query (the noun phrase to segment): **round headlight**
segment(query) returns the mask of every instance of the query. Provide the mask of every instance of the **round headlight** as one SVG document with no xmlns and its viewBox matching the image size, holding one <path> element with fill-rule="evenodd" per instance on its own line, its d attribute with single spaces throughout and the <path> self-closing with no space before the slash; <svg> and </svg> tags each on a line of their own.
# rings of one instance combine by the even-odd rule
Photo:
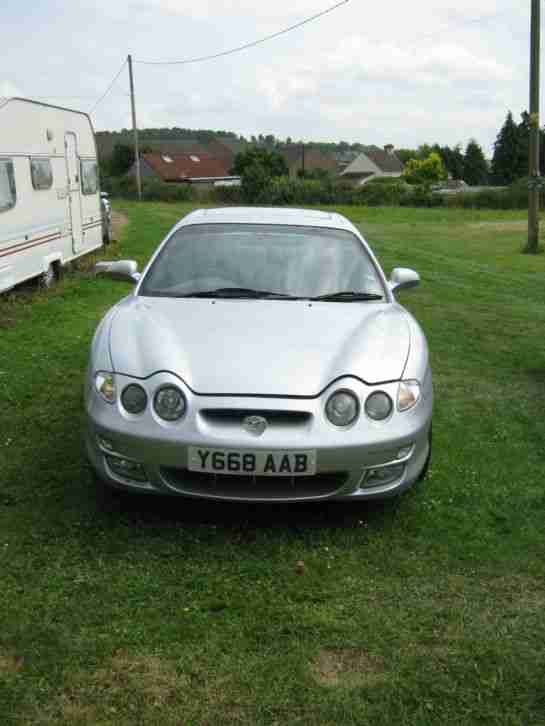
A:
<svg viewBox="0 0 545 726">
<path fill-rule="evenodd" d="M 406 411 L 412 408 L 418 401 L 420 397 L 420 383 L 416 380 L 408 380 L 404 381 L 401 381 L 399 385 L 397 400 L 397 406 L 399 411 Z"/>
<path fill-rule="evenodd" d="M 392 411 L 393 405 L 392 401 L 389 395 L 382 391 L 376 391 L 368 396 L 365 403 L 365 411 L 368 417 L 374 420 L 378 421 L 386 419 Z"/>
<path fill-rule="evenodd" d="M 135 414 L 143 413 L 147 405 L 147 395 L 145 390 L 138 384 L 129 384 L 123 391 L 121 395 L 121 401 L 123 406 L 128 413 Z"/>
<path fill-rule="evenodd" d="M 181 418 L 184 414 L 186 410 L 186 401 L 182 392 L 174 386 L 164 386 L 157 391 L 154 398 L 154 409 L 159 417 L 167 421 L 175 421 Z"/>
<path fill-rule="evenodd" d="M 355 421 L 359 414 L 359 405 L 358 400 L 354 394 L 348 391 L 338 391 L 331 395 L 326 404 L 326 414 L 331 423 L 337 426 L 344 427 L 349 425 Z"/>
<path fill-rule="evenodd" d="M 115 400 L 116 393 L 114 377 L 111 373 L 99 371 L 95 376 L 95 386 L 96 390 L 106 402 L 113 403 Z"/>
</svg>

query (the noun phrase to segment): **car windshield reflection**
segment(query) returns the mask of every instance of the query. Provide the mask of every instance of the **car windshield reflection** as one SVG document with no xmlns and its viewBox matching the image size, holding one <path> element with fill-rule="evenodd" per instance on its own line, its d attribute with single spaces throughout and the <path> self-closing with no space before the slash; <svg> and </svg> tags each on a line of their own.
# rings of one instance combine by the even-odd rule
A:
<svg viewBox="0 0 545 726">
<path fill-rule="evenodd" d="M 378 300 L 384 298 L 384 289 L 374 264 L 357 237 L 350 232 L 343 230 L 285 225 L 243 224 L 191 224 L 176 231 L 166 243 L 148 271 L 139 290 L 139 295 L 167 297 L 264 297 L 284 299 L 314 299 L 346 291 L 367 295 L 366 300 Z"/>
</svg>

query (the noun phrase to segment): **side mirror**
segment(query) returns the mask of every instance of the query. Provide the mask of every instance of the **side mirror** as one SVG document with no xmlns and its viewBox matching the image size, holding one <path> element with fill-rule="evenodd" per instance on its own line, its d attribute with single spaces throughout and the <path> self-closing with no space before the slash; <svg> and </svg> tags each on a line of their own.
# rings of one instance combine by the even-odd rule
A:
<svg viewBox="0 0 545 726">
<path fill-rule="evenodd" d="M 420 282 L 419 274 L 414 270 L 407 268 L 394 268 L 391 273 L 389 284 L 390 289 L 393 293 L 398 290 L 412 288 L 418 286 Z"/>
<path fill-rule="evenodd" d="M 104 261 L 96 263 L 94 267 L 94 271 L 95 275 L 103 275 L 112 279 L 125 281 L 134 283 L 138 282 L 141 276 L 138 270 L 137 262 L 133 260 L 120 260 L 118 261 Z"/>
</svg>

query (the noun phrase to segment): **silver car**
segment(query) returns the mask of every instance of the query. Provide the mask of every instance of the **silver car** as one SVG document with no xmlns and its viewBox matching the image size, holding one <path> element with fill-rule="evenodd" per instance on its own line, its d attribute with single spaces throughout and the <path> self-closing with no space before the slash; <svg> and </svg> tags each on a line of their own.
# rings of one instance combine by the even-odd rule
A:
<svg viewBox="0 0 545 726">
<path fill-rule="evenodd" d="M 178 222 L 159 246 L 140 276 L 135 261 L 100 262 L 96 272 L 134 283 L 134 290 L 107 313 L 94 335 L 85 386 L 86 451 L 98 479 L 114 487 L 141 492 L 244 501 L 361 500 L 397 495 L 426 474 L 431 451 L 432 380 L 425 337 L 416 320 L 394 299 L 394 291 L 419 284 L 417 272 L 403 268 L 394 268 L 388 281 L 358 229 L 337 213 L 292 209 L 226 208 L 196 210 Z"/>
</svg>

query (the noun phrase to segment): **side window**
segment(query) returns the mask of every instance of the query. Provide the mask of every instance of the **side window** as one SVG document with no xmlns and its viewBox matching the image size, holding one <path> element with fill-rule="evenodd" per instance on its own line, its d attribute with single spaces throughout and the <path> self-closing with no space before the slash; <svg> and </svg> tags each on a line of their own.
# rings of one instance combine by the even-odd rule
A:
<svg viewBox="0 0 545 726">
<path fill-rule="evenodd" d="M 31 158 L 31 171 L 32 183 L 35 190 L 46 190 L 51 188 L 53 183 L 53 177 L 51 163 L 49 159 L 41 159 Z"/>
<path fill-rule="evenodd" d="M 86 195 L 96 194 L 98 190 L 98 171 L 97 162 L 94 160 L 81 160 L 81 183 L 82 193 Z"/>
<path fill-rule="evenodd" d="M 16 200 L 16 189 L 13 163 L 10 159 L 0 158 L 0 213 L 8 210 L 15 206 Z"/>
</svg>

